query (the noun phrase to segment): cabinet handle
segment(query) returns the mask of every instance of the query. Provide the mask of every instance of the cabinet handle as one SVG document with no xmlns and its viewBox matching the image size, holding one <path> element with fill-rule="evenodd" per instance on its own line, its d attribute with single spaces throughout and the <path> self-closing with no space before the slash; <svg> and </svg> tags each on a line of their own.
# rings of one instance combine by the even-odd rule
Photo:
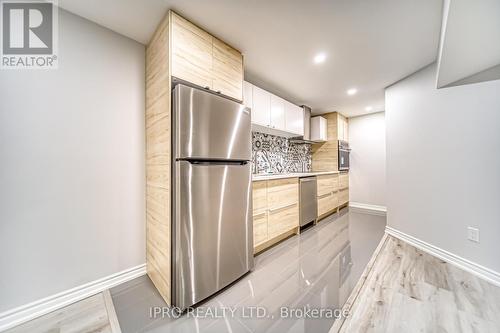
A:
<svg viewBox="0 0 500 333">
<path fill-rule="evenodd" d="M 264 216 L 266 213 L 266 211 L 253 215 L 253 218 L 257 218 L 261 216 Z"/>
<path fill-rule="evenodd" d="M 269 209 L 269 211 L 270 213 L 285 209 L 296 205 L 298 203 L 292 203 L 294 204 L 290 204 L 275 208 Z"/>
<path fill-rule="evenodd" d="M 326 197 L 332 195 L 333 192 L 329 192 L 331 193 L 324 194 L 320 196 L 318 196 L 318 199 L 321 199 Z"/>
</svg>

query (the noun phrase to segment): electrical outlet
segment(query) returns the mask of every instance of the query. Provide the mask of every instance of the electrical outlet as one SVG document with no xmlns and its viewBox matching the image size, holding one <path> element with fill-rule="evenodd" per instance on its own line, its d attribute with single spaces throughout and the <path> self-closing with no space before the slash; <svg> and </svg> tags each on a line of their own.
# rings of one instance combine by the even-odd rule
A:
<svg viewBox="0 0 500 333">
<path fill-rule="evenodd" d="M 468 239 L 471 241 L 479 243 L 479 229 L 477 228 L 472 227 L 468 227 Z"/>
</svg>

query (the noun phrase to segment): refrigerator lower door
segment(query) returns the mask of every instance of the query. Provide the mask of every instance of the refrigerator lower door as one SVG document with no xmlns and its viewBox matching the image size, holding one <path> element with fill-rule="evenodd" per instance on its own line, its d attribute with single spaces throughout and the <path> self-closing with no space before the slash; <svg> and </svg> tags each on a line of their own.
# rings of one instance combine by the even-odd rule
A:
<svg viewBox="0 0 500 333">
<path fill-rule="evenodd" d="M 204 163 L 197 164 L 185 161 L 177 161 L 175 165 L 176 183 L 174 201 L 174 233 L 173 242 L 174 254 L 173 277 L 173 304 L 183 309 L 197 303 L 228 285 L 253 268 L 253 232 L 251 212 L 251 181 L 250 162 L 244 165 Z"/>
</svg>

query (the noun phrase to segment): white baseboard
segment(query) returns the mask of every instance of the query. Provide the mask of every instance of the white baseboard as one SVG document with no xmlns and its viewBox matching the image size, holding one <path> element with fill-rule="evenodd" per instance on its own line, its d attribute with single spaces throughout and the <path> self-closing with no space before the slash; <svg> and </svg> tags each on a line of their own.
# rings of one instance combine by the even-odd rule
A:
<svg viewBox="0 0 500 333">
<path fill-rule="evenodd" d="M 369 213 L 386 216 L 387 209 L 386 206 L 373 205 L 356 202 L 349 202 L 349 207 L 355 209 L 353 210 L 357 210 Z"/>
<path fill-rule="evenodd" d="M 41 316 L 93 295 L 140 276 L 146 274 L 146 264 L 140 265 L 76 287 L 45 298 L 33 302 L 4 312 L 0 314 L 0 332 Z"/>
<path fill-rule="evenodd" d="M 404 241 L 417 248 L 449 263 L 481 278 L 497 286 L 500 286 L 500 273 L 485 267 L 437 247 L 393 228 L 386 226 L 386 233 L 399 239 Z"/>
</svg>

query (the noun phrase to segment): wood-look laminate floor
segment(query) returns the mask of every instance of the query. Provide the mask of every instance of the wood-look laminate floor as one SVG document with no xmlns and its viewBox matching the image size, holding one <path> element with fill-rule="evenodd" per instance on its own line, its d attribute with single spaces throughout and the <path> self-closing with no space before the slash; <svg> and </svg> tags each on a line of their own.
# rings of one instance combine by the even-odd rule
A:
<svg viewBox="0 0 500 333">
<path fill-rule="evenodd" d="M 352 303 L 350 316 L 343 323 L 337 322 L 329 332 L 451 332 L 500 332 L 500 288 L 456 267 L 426 253 L 398 239 L 387 235 L 364 282 Z"/>
<path fill-rule="evenodd" d="M 121 333 L 120 327 L 117 319 L 111 296 L 109 290 L 103 292 L 67 306 L 63 308 L 15 327 L 4 333 L 78 333 L 84 332 L 105 333 Z"/>
</svg>

